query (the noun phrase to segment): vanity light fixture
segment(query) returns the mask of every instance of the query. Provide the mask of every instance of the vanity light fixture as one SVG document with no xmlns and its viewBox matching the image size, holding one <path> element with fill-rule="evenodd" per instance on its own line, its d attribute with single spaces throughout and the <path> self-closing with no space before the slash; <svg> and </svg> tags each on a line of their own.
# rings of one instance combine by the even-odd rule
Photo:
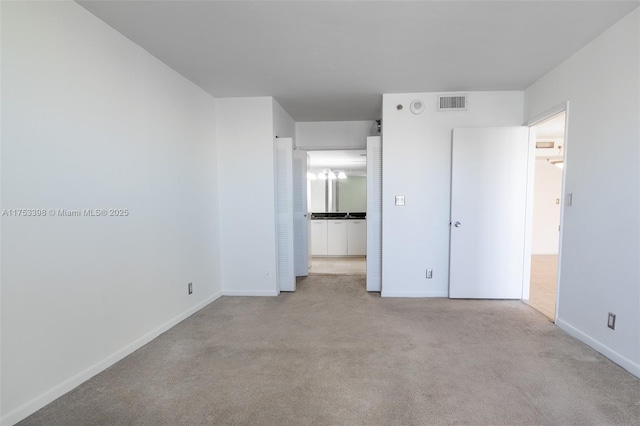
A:
<svg viewBox="0 0 640 426">
<path fill-rule="evenodd" d="M 325 168 L 320 172 L 316 175 L 310 172 L 307 173 L 308 180 L 317 180 L 315 179 L 324 180 L 328 180 L 345 179 L 348 177 L 344 171 L 339 171 L 337 175 L 334 171 L 328 168 Z"/>
</svg>

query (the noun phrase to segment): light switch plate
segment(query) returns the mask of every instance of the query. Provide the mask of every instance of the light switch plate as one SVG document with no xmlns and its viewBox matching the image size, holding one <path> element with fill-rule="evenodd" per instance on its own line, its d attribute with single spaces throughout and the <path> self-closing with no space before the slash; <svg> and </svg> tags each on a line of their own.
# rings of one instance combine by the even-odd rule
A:
<svg viewBox="0 0 640 426">
<path fill-rule="evenodd" d="M 396 195 L 395 198 L 395 205 L 398 206 L 404 206 L 405 204 L 405 196 L 401 195 Z"/>
</svg>

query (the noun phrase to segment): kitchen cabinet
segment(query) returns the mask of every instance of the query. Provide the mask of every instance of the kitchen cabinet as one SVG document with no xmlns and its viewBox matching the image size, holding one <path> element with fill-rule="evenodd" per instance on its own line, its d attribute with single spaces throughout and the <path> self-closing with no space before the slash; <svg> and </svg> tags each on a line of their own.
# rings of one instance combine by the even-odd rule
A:
<svg viewBox="0 0 640 426">
<path fill-rule="evenodd" d="M 366 255 L 366 220 L 349 220 L 347 223 L 347 254 L 351 256 L 362 256 Z"/>
<path fill-rule="evenodd" d="M 327 254 L 330 256 L 342 256 L 347 255 L 347 237 L 348 239 L 347 226 L 348 220 L 327 220 Z"/>
<path fill-rule="evenodd" d="M 327 220 L 311 220 L 311 252 L 312 256 L 325 256 L 328 254 L 327 247 L 327 239 L 328 235 L 327 230 Z"/>
</svg>

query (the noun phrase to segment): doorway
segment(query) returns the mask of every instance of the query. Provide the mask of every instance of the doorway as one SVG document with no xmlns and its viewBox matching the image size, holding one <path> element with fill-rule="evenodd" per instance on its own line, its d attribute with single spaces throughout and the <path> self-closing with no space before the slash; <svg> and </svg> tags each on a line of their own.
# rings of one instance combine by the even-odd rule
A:
<svg viewBox="0 0 640 426">
<path fill-rule="evenodd" d="M 367 174 L 366 150 L 323 150 L 321 151 L 308 151 L 309 159 L 309 166 L 307 178 L 308 210 L 311 218 L 309 235 L 311 259 L 309 274 L 336 275 L 366 275 L 366 246 Z"/>
<path fill-rule="evenodd" d="M 556 310 L 557 304 L 559 269 L 561 220 L 563 203 L 562 193 L 566 147 L 565 146 L 566 111 L 562 111 L 530 126 L 536 130 L 536 154 L 534 174 L 533 212 L 531 250 L 531 269 L 529 299 L 524 301 L 554 322 L 557 314 Z"/>
</svg>

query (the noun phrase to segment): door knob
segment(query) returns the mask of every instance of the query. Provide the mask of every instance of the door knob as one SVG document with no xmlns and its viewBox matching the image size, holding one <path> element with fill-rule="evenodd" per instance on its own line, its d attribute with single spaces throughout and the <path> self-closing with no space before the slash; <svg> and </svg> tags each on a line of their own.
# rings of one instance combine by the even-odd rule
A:
<svg viewBox="0 0 640 426">
<path fill-rule="evenodd" d="M 457 228 L 461 227 L 461 222 L 457 221 L 454 223 L 455 228 L 456 227 Z"/>
</svg>

